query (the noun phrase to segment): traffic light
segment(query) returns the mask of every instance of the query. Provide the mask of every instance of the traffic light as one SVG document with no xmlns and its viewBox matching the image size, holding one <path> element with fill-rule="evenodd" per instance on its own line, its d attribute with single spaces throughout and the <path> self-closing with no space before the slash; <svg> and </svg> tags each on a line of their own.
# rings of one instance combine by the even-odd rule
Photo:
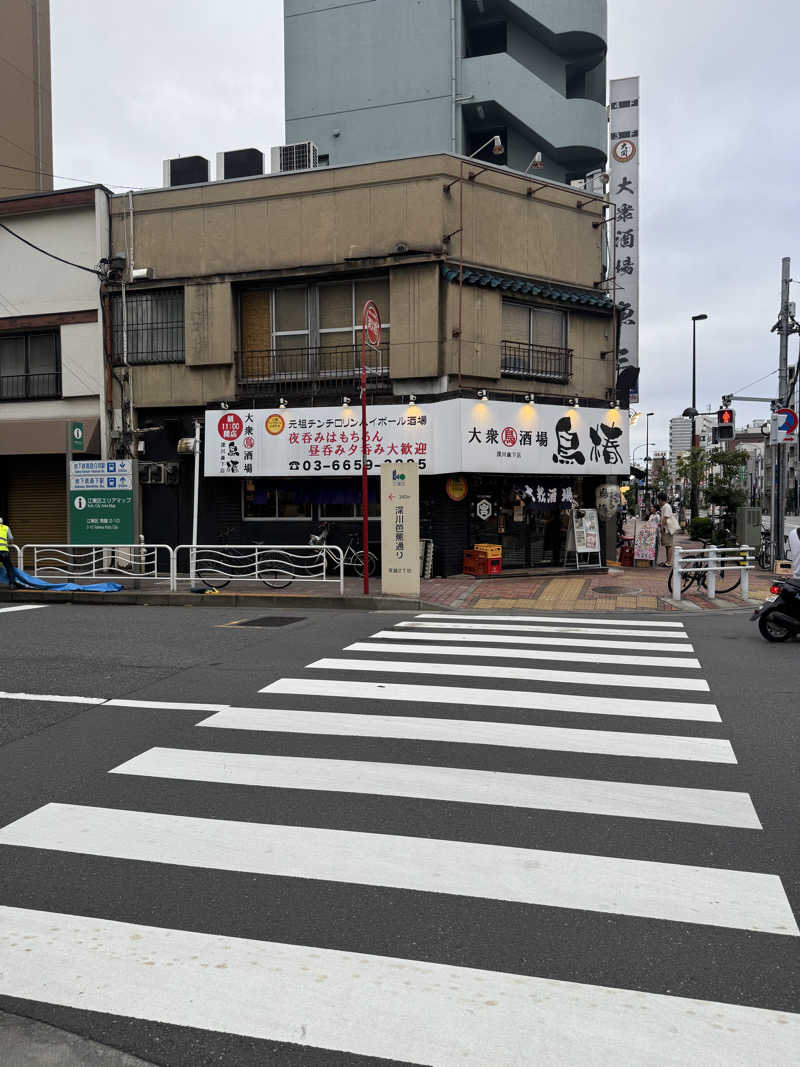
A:
<svg viewBox="0 0 800 1067">
<path fill-rule="evenodd" d="M 717 436 L 719 441 L 732 440 L 735 438 L 735 413 L 733 409 L 729 407 L 723 407 L 718 410 L 717 417 Z"/>
</svg>

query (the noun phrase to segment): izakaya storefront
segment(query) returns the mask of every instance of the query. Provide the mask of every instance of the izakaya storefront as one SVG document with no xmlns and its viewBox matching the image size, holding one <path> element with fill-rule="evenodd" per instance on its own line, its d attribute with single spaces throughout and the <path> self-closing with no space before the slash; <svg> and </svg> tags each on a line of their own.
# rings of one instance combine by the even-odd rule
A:
<svg viewBox="0 0 800 1067">
<path fill-rule="evenodd" d="M 377 474 L 383 461 L 415 462 L 421 472 L 421 536 L 434 540 L 434 574 L 460 573 L 463 550 L 479 542 L 502 544 L 504 569 L 559 565 L 572 502 L 594 507 L 596 487 L 628 474 L 628 414 L 615 409 L 520 403 L 496 400 L 451 399 L 421 404 L 371 406 L 367 412 L 370 546 L 377 553 L 380 543 Z M 361 408 L 322 408 L 206 411 L 204 472 L 206 479 L 214 479 L 219 511 L 230 516 L 236 490 L 241 498 L 242 538 L 273 543 L 304 543 L 321 521 L 331 522 L 333 542 L 341 543 L 358 530 L 361 513 Z"/>
</svg>

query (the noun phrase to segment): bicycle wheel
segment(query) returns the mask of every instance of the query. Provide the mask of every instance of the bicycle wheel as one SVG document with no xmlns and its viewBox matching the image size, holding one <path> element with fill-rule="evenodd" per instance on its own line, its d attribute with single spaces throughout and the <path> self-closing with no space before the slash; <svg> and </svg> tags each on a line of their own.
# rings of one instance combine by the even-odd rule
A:
<svg viewBox="0 0 800 1067">
<path fill-rule="evenodd" d="M 289 577 L 282 571 L 275 569 L 267 569 L 269 570 L 259 572 L 259 578 L 266 586 L 276 589 L 284 588 L 290 585 L 293 579 Z"/>
<path fill-rule="evenodd" d="M 681 594 L 685 593 L 694 582 L 699 579 L 693 574 L 681 573 Z M 673 579 L 674 571 L 670 569 L 668 580 L 668 589 L 671 594 L 673 590 Z"/>
<path fill-rule="evenodd" d="M 230 584 L 230 579 L 223 577 L 217 569 L 213 568 L 203 568 L 196 571 L 197 578 L 201 580 L 204 585 L 211 589 L 220 589 L 224 588 Z"/>
<path fill-rule="evenodd" d="M 734 567 L 721 568 L 717 575 L 716 593 L 723 594 L 730 592 L 739 586 L 741 582 L 741 569 L 738 565 Z"/>
<path fill-rule="evenodd" d="M 363 552 L 360 550 L 354 553 L 354 560 L 353 565 L 357 573 L 363 576 L 364 572 L 363 556 Z M 372 552 L 368 552 L 367 560 L 368 575 L 371 576 L 377 571 L 377 558 Z"/>
</svg>

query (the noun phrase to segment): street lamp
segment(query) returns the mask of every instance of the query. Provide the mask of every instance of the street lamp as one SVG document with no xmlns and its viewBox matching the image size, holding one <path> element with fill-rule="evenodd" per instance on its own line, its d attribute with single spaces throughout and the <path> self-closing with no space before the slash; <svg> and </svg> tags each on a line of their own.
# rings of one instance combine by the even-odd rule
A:
<svg viewBox="0 0 800 1067">
<path fill-rule="evenodd" d="M 694 450 L 697 446 L 696 423 L 695 421 L 698 413 L 696 406 L 696 322 L 708 319 L 706 314 L 692 316 L 692 406 L 684 410 L 683 415 L 692 419 L 692 457 L 694 461 Z M 691 498 L 690 503 L 691 517 L 696 519 L 698 512 L 698 501 L 696 471 L 691 482 Z"/>
<path fill-rule="evenodd" d="M 644 492 L 646 502 L 648 498 L 649 488 L 649 418 L 654 415 L 654 412 L 646 413 L 646 441 L 645 464 L 645 485 Z"/>
</svg>

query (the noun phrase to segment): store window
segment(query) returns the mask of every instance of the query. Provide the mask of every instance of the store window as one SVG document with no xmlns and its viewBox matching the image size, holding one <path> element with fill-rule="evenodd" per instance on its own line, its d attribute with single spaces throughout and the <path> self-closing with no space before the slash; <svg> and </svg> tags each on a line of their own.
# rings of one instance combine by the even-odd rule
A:
<svg viewBox="0 0 800 1067">
<path fill-rule="evenodd" d="M 246 479 L 243 485 L 243 519 L 264 521 L 279 520 L 289 521 L 310 520 L 313 514 L 312 501 L 312 487 L 272 482 L 266 479 Z"/>
<path fill-rule="evenodd" d="M 59 344 L 59 332 L 55 330 L 26 334 L 0 334 L 0 400 L 52 399 L 61 397 L 61 378 Z"/>
<path fill-rule="evenodd" d="M 113 354 L 120 361 L 126 354 L 129 364 L 181 363 L 185 361 L 184 316 L 184 292 L 182 288 L 170 288 L 128 292 L 125 298 L 126 306 L 123 310 L 122 293 L 115 293 L 111 298 Z"/>
<path fill-rule="evenodd" d="M 327 479 L 318 487 L 318 510 L 320 520 L 331 521 L 354 521 L 362 518 L 362 491 L 360 479 L 352 480 Z M 368 517 L 377 520 L 380 516 L 379 487 L 377 478 L 369 478 L 368 483 Z"/>
</svg>

